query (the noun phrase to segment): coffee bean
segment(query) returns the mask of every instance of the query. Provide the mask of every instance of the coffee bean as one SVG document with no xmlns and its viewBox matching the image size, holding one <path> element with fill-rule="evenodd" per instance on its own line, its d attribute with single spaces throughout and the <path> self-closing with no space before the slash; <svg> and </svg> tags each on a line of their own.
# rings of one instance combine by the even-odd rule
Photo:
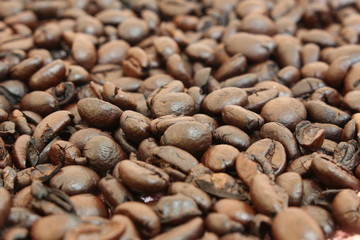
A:
<svg viewBox="0 0 360 240">
<path fill-rule="evenodd" d="M 282 210 L 274 219 L 271 230 L 273 235 L 275 239 L 279 239 L 298 238 L 325 239 L 320 227 L 317 222 L 313 219 L 304 211 L 298 208 L 292 208 L 294 207 Z M 285 232 L 284 229 L 288 229 Z"/>
<path fill-rule="evenodd" d="M 286 97 L 278 97 L 266 103 L 262 109 L 261 114 L 265 121 L 270 122 L 277 122 L 281 123 L 287 127 L 291 130 L 294 130 L 296 125 L 303 120 L 306 119 L 307 115 L 305 107 L 300 101 L 294 98 Z"/>
<path fill-rule="evenodd" d="M 56 60 L 51 63 L 41 68 L 31 76 L 29 80 L 29 87 L 35 90 L 42 90 L 55 86 L 61 82 L 64 79 L 66 71 L 65 65 L 63 61 L 61 60 Z"/>
<path fill-rule="evenodd" d="M 159 192 L 163 190 L 168 186 L 169 182 L 169 176 L 162 170 L 150 164 L 144 162 L 138 161 L 133 161 L 125 160 L 120 162 L 117 166 L 118 173 L 121 180 L 129 187 L 133 190 L 139 192 Z"/>
<path fill-rule="evenodd" d="M 203 102 L 202 106 L 203 110 L 209 113 L 214 114 L 220 114 L 224 106 L 229 105 L 238 105 L 242 106 L 246 104 L 247 100 L 247 95 L 245 91 L 241 89 L 237 88 L 230 87 L 228 88 L 224 88 L 213 92 L 206 96 Z"/>
<path fill-rule="evenodd" d="M 203 124 L 193 121 L 195 122 L 185 122 L 177 123 L 171 126 L 166 130 L 161 138 L 161 145 L 170 145 L 178 147 L 194 155 L 198 155 L 202 153 L 207 150 L 210 146 L 212 141 L 212 137 L 209 129 Z"/>
<path fill-rule="evenodd" d="M 95 136 L 87 141 L 84 147 L 83 156 L 86 157 L 88 162 L 91 167 L 100 172 L 105 172 L 111 170 L 115 166 L 117 162 L 122 160 L 126 158 L 126 155 L 122 148 L 113 140 L 111 138 L 104 136 Z"/>
<path fill-rule="evenodd" d="M 345 189 L 338 193 L 334 199 L 332 204 L 334 217 L 337 223 L 341 225 L 344 228 L 349 231 L 355 232 L 359 232 L 359 226 L 357 221 L 354 221 L 354 219 L 357 219 L 357 211 L 359 203 L 359 199 L 355 192 L 351 190 L 347 189 Z"/>
<path fill-rule="evenodd" d="M 186 221 L 197 216 L 201 215 L 201 211 L 199 210 L 195 201 L 191 198 L 181 194 L 178 194 L 170 196 L 165 196 L 160 199 L 154 207 L 154 210 L 160 218 L 161 223 L 178 224 Z"/>
<path fill-rule="evenodd" d="M 121 109 L 114 105 L 99 99 L 93 98 L 86 98 L 79 101 L 77 105 L 79 114 L 80 114 L 81 118 L 88 122 L 92 125 L 96 127 L 100 127 L 107 128 L 118 125 L 119 120 L 122 113 Z"/>
<path fill-rule="evenodd" d="M 115 214 L 121 214 L 127 216 L 139 227 L 139 231 L 143 234 L 148 237 L 151 237 L 156 235 L 161 231 L 161 227 L 159 218 L 151 208 L 146 205 L 142 203 L 136 202 L 127 202 L 118 206 L 115 210 Z"/>
<path fill-rule="evenodd" d="M 75 166 L 67 166 L 62 168 L 60 172 L 58 172 L 55 176 L 51 178 L 50 182 L 50 186 L 61 190 L 70 195 L 78 194 L 81 193 L 85 193 L 93 191 L 96 187 L 100 179 L 97 173 L 90 169 L 86 167 L 82 166 Z M 81 178 L 77 177 L 81 175 Z"/>
<path fill-rule="evenodd" d="M 270 215 L 274 215 L 283 211 L 288 205 L 288 199 L 289 197 L 286 191 L 281 187 L 272 182 L 265 174 L 257 174 L 253 179 L 250 186 L 250 195 L 253 201 L 256 210 L 264 214 Z M 258 191 L 259 187 L 263 189 L 263 191 Z"/>
</svg>

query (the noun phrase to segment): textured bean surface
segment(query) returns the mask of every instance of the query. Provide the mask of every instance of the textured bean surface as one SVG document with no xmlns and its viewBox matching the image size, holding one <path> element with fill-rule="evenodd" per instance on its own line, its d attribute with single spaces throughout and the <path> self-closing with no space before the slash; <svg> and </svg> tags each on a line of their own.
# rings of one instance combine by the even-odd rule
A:
<svg viewBox="0 0 360 240">
<path fill-rule="evenodd" d="M 360 2 L 354 0 L 66 0 L 0 0 L 0 239 L 70 240 L 83 239 L 155 240 L 320 239 L 337 240 L 360 234 L 360 154 Z"/>
</svg>

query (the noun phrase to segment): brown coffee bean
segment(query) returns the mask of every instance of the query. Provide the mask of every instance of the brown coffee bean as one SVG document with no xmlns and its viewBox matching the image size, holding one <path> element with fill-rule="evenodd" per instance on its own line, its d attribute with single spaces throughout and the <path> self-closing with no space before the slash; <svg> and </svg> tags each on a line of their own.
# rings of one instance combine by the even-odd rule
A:
<svg viewBox="0 0 360 240">
<path fill-rule="evenodd" d="M 58 101 L 50 94 L 42 91 L 34 91 L 30 93 L 29 93 L 23 97 L 20 103 L 20 106 L 22 110 L 26 110 L 33 111 L 43 116 L 45 116 L 57 110 L 59 107 Z"/>
<path fill-rule="evenodd" d="M 90 194 L 76 194 L 78 195 L 71 196 L 70 199 L 73 205 L 78 216 L 98 216 L 106 218 L 108 215 L 107 209 L 105 205 L 97 196 Z"/>
<path fill-rule="evenodd" d="M 299 144 L 303 147 L 307 149 L 316 149 L 321 147 L 325 138 L 325 130 L 315 126 L 308 121 L 302 121 L 296 126 L 295 133 L 296 138 Z"/>
<path fill-rule="evenodd" d="M 150 239 L 153 240 L 163 240 L 170 239 L 189 240 L 196 239 L 202 236 L 202 235 L 204 231 L 204 224 L 203 220 L 199 217 L 197 217 L 193 219 L 172 229 L 153 238 Z"/>
<path fill-rule="evenodd" d="M 119 37 L 133 44 L 137 43 L 138 42 L 144 38 L 149 34 L 149 27 L 145 21 L 141 19 L 135 18 L 126 18 L 118 27 L 118 33 Z"/>
<path fill-rule="evenodd" d="M 261 166 L 263 172 L 272 180 L 274 180 L 274 176 L 276 176 L 281 173 L 284 169 L 286 164 L 286 155 L 285 150 L 281 143 L 267 138 L 254 142 L 246 151 L 246 152 L 254 157 L 256 162 Z"/>
<path fill-rule="evenodd" d="M 175 194 L 177 195 L 167 196 L 161 197 L 154 207 L 154 210 L 160 218 L 161 223 L 165 223 L 174 224 L 182 223 L 200 215 L 201 215 L 201 211 L 199 210 L 195 201 L 191 198 L 181 194 Z"/>
<path fill-rule="evenodd" d="M 222 110 L 222 120 L 227 124 L 232 125 L 241 129 L 248 132 L 260 129 L 261 127 L 264 123 L 264 119 L 259 115 L 251 111 L 247 110 L 240 106 L 230 105 L 226 105 Z"/>
<path fill-rule="evenodd" d="M 209 148 L 203 155 L 201 159 L 202 163 L 213 171 L 215 172 L 224 171 L 225 169 L 233 166 L 237 157 L 239 153 L 239 152 L 236 148 L 229 145 L 221 144 Z"/>
<path fill-rule="evenodd" d="M 169 93 L 161 94 L 158 96 L 156 98 L 152 103 L 151 111 L 153 116 L 155 117 L 159 117 L 167 115 L 192 115 L 195 111 L 195 103 L 192 97 L 188 94 L 178 92 L 180 93 Z"/>
<path fill-rule="evenodd" d="M 231 199 L 222 199 L 215 203 L 214 207 L 214 211 L 218 213 L 225 214 L 231 218 L 233 220 L 241 223 L 242 224 L 246 225 L 252 220 L 255 215 L 255 211 L 254 210 L 251 206 L 246 203 L 242 201 Z"/>
<path fill-rule="evenodd" d="M 303 238 L 312 239 L 325 239 L 324 235 L 322 232 L 320 227 L 317 222 L 308 215 L 305 211 L 298 208 L 290 207 L 292 208 L 285 209 L 278 213 L 274 219 L 271 230 L 273 237 L 278 240 L 291 238 L 294 239 L 299 239 Z"/>
<path fill-rule="evenodd" d="M 118 162 L 126 158 L 126 155 L 122 148 L 112 139 L 108 137 L 104 136 L 95 136 L 87 141 L 84 147 L 83 153 L 84 157 L 86 157 L 88 162 L 91 167 L 100 172 L 106 172 L 112 169 L 116 164 Z"/>
<path fill-rule="evenodd" d="M 302 206 L 301 208 L 317 222 L 320 226 L 327 237 L 332 235 L 335 231 L 335 223 L 332 216 L 328 211 L 323 208 L 317 206 L 311 205 L 307 205 L 309 206 Z"/>
<path fill-rule="evenodd" d="M 284 189 L 287 193 L 289 197 L 289 205 L 293 206 L 297 206 L 300 204 L 302 197 L 303 191 L 302 180 L 301 176 L 297 173 L 293 172 L 286 172 L 276 177 L 275 182 L 278 185 Z"/>
<path fill-rule="evenodd" d="M 106 136 L 110 137 L 108 134 L 97 129 L 93 128 L 86 128 L 78 131 L 71 135 L 69 142 L 73 144 L 81 151 L 83 150 L 87 141 L 96 136 Z"/>
<path fill-rule="evenodd" d="M 159 234 L 161 230 L 160 219 L 150 207 L 142 203 L 138 202 L 127 202 L 118 206 L 115 210 L 114 214 L 120 214 L 124 215 L 128 217 L 138 226 L 139 230 L 144 236 L 151 237 Z"/>
<path fill-rule="evenodd" d="M 81 16 L 77 18 L 76 25 L 76 31 L 78 32 L 82 32 L 91 35 L 99 36 L 103 34 L 103 28 L 102 24 L 97 18 L 87 15 L 83 16 Z"/>
<path fill-rule="evenodd" d="M 288 199 L 289 197 L 286 191 L 281 187 L 272 182 L 265 174 L 257 174 L 253 179 L 250 186 L 250 195 L 256 210 L 264 214 L 270 215 L 274 215 L 282 211 L 288 206 Z M 263 189 L 262 191 L 258 191 L 259 188 Z"/>
<path fill-rule="evenodd" d="M 168 186 L 169 182 L 169 176 L 163 170 L 145 162 L 138 161 L 122 160 L 117 166 L 117 170 L 120 178 L 128 187 L 137 192 L 146 193 L 159 192 L 163 190 Z"/>
<path fill-rule="evenodd" d="M 55 239 L 59 240 L 62 239 L 66 232 L 81 223 L 79 218 L 72 215 L 65 214 L 61 215 L 55 215 L 57 214 L 53 215 L 49 215 L 39 219 L 32 225 L 31 230 L 31 237 L 38 240 L 45 239 Z M 47 228 L 47 231 L 42 230 Z"/>
<path fill-rule="evenodd" d="M 97 60 L 99 64 L 121 64 L 123 60 L 125 60 L 126 55 L 128 50 L 130 47 L 128 43 L 122 40 L 115 40 L 117 41 L 113 41 L 103 44 L 98 50 L 98 60 Z"/>
<path fill-rule="evenodd" d="M 206 212 L 210 210 L 212 203 L 211 199 L 207 193 L 206 193 L 202 190 L 189 183 L 181 182 L 175 182 L 170 185 L 170 186 L 168 190 L 170 193 L 175 194 L 182 194 L 193 199 L 197 205 L 201 208 L 201 210 Z"/>
<path fill-rule="evenodd" d="M 60 44 L 62 32 L 58 24 L 54 23 L 46 23 L 35 30 L 33 37 L 35 44 L 41 48 L 52 48 L 56 47 Z"/>
<path fill-rule="evenodd" d="M 210 231 L 215 233 L 220 236 L 231 232 L 243 232 L 244 230 L 244 226 L 240 223 L 233 220 L 228 216 L 226 214 L 216 213 L 210 213 L 206 218 L 205 220 L 206 228 Z"/>
<path fill-rule="evenodd" d="M 74 145 L 69 142 L 61 140 L 57 141 L 55 141 L 51 146 L 49 152 L 49 161 L 55 165 L 60 164 L 68 165 L 72 165 L 78 160 L 76 159 L 81 157 L 81 155 L 80 150 Z"/>
<path fill-rule="evenodd" d="M 96 127 L 105 128 L 109 128 L 115 126 L 119 124 L 119 120 L 122 113 L 121 109 L 114 105 L 99 99 L 93 98 L 86 98 L 79 101 L 77 105 L 78 111 L 82 119 Z"/>
<path fill-rule="evenodd" d="M 248 60 L 256 62 L 260 62 L 266 59 L 272 52 L 276 46 L 274 41 L 269 37 L 265 35 L 258 34 L 258 35 L 246 33 L 237 33 L 227 39 L 224 43 L 226 48 L 229 53 L 233 55 L 237 53 L 242 53 Z"/>
<path fill-rule="evenodd" d="M 263 117 L 265 121 L 270 122 L 277 122 L 281 123 L 287 127 L 291 130 L 294 130 L 296 125 L 301 121 L 306 119 L 307 115 L 305 107 L 300 101 L 294 98 L 286 97 L 279 97 L 272 100 L 265 104 L 261 112 L 261 116 Z"/>
<path fill-rule="evenodd" d="M 358 233 L 360 228 L 359 227 L 358 216 L 357 211 L 358 213 L 358 207 L 360 203 L 359 198 L 355 192 L 351 190 L 347 189 L 340 191 L 335 197 L 332 204 L 333 212 L 335 221 L 342 227 L 348 231 L 354 232 Z"/>
<path fill-rule="evenodd" d="M 10 69 L 10 73 L 11 77 L 15 79 L 26 80 L 30 78 L 37 70 L 39 70 L 42 65 L 42 61 L 40 58 L 36 57 L 31 57 L 33 58 L 28 58 L 24 60 L 18 64 L 14 66 Z"/>
<path fill-rule="evenodd" d="M 323 102 L 319 101 L 309 101 L 305 103 L 305 105 L 306 109 L 310 118 L 314 121 L 316 121 L 322 123 L 331 123 L 337 125 L 343 126 L 350 118 L 349 114 L 335 107 L 330 106 Z"/>
<path fill-rule="evenodd" d="M 97 184 L 100 179 L 97 173 L 87 167 L 71 165 L 72 166 L 67 166 L 62 168 L 59 172 L 52 177 L 50 181 L 50 186 L 56 188 L 60 189 L 69 195 L 73 195 L 83 193 L 87 193 L 92 191 L 96 188 Z"/>
<path fill-rule="evenodd" d="M 202 106 L 203 110 L 209 113 L 214 114 L 220 114 L 224 106 L 229 105 L 238 105 L 242 106 L 246 104 L 247 100 L 247 95 L 245 91 L 241 89 L 237 88 L 230 87 L 228 88 L 224 88 L 213 92 L 206 96 L 203 102 Z"/>
<path fill-rule="evenodd" d="M 114 208 L 124 202 L 133 200 L 133 198 L 130 192 L 114 177 L 109 174 L 108 174 L 99 181 L 98 184 L 99 189 L 103 195 L 106 202 L 111 205 L 110 206 Z"/>
<path fill-rule="evenodd" d="M 344 102 L 348 108 L 349 108 L 354 111 L 358 112 L 360 108 L 360 106 L 358 104 L 358 95 L 360 92 L 359 90 L 355 90 L 348 92 L 344 97 Z"/>
<path fill-rule="evenodd" d="M 123 112 L 120 118 L 120 124 L 121 128 L 124 132 L 128 139 L 134 142 L 140 142 L 144 139 L 149 137 L 150 135 L 150 119 L 146 117 L 141 114 L 134 111 L 133 111 L 128 110 Z"/>
<path fill-rule="evenodd" d="M 120 215 L 116 214 L 111 218 L 111 221 L 113 221 L 117 223 L 125 226 L 125 230 L 124 231 L 119 239 L 124 240 L 128 239 L 128 240 L 132 239 L 137 240 L 141 240 L 140 235 L 137 230 L 134 223 L 128 217 L 124 215 Z"/>
<path fill-rule="evenodd" d="M 160 141 L 162 145 L 170 145 L 178 147 L 190 153 L 195 156 L 199 155 L 206 151 L 210 146 L 212 142 L 212 138 L 210 130 L 203 124 L 195 121 L 193 122 L 180 122 L 173 125 L 168 128 L 164 133 Z"/>
<path fill-rule="evenodd" d="M 214 76 L 217 80 L 222 81 L 240 74 L 244 73 L 245 70 L 247 66 L 247 61 L 245 57 L 242 53 L 237 53 L 222 64 L 214 74 Z"/>
<path fill-rule="evenodd" d="M 63 61 L 61 60 L 56 60 L 51 63 L 41 68 L 31 76 L 29 80 L 29 87 L 35 90 L 44 90 L 51 87 L 55 86 L 61 82 L 64 79 L 66 71 L 65 65 Z"/>
<path fill-rule="evenodd" d="M 10 193 L 3 187 L 1 187 L 0 190 L 1 201 L 0 202 L 0 214 L 1 212 L 0 224 L 1 228 L 5 227 L 5 225 L 8 219 L 12 205 L 12 199 Z"/>
<path fill-rule="evenodd" d="M 77 35 L 74 40 L 72 45 L 71 52 L 73 57 L 76 62 L 87 70 L 90 70 L 95 64 L 97 60 L 97 54 L 96 49 L 93 43 L 86 38 L 85 36 L 81 35 Z"/>
<path fill-rule="evenodd" d="M 218 127 L 213 133 L 214 140 L 218 141 L 218 142 L 231 145 L 235 147 L 240 150 L 243 150 L 247 148 L 250 144 L 250 139 L 248 135 L 246 133 L 239 129 L 235 127 L 228 125 L 223 125 L 225 126 Z"/>
<path fill-rule="evenodd" d="M 171 55 L 179 53 L 179 49 L 178 44 L 171 38 L 166 36 L 162 36 L 154 39 L 154 46 L 157 52 L 165 59 L 169 58 Z"/>
<path fill-rule="evenodd" d="M 197 159 L 187 152 L 179 148 L 172 146 L 163 146 L 159 147 L 156 147 L 152 149 L 152 154 L 160 159 L 158 160 L 161 161 L 182 171 L 188 173 L 194 167 L 198 164 L 198 163 Z"/>
<path fill-rule="evenodd" d="M 311 169 L 317 178 L 326 186 L 330 188 L 350 188 L 356 190 L 360 188 L 360 181 L 350 173 L 344 170 L 333 162 L 322 158 L 316 158 L 312 160 Z"/>
</svg>

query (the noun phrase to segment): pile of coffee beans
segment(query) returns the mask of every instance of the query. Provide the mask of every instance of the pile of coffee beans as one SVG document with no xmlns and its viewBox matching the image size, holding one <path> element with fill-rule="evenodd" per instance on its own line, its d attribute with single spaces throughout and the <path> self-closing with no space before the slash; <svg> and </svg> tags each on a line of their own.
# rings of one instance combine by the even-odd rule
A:
<svg viewBox="0 0 360 240">
<path fill-rule="evenodd" d="M 0 238 L 7 240 L 93 240 L 212 240 L 299 239 L 320 240 L 360 233 L 360 143 L 360 0 L 0 0 Z"/>
</svg>

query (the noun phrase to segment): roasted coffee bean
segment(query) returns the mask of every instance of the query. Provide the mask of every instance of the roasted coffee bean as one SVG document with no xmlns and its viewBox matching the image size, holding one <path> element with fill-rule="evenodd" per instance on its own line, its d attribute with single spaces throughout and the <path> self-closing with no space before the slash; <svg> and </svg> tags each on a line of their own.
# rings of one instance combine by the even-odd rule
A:
<svg viewBox="0 0 360 240">
<path fill-rule="evenodd" d="M 39 219 L 35 221 L 31 228 L 31 237 L 34 239 L 58 239 L 58 240 L 62 239 L 67 231 L 73 228 L 79 224 L 80 224 L 80 220 L 79 218 L 72 215 L 65 214 L 59 215 L 53 214 L 55 215 L 50 215 Z M 44 229 L 48 229 L 45 232 Z"/>
<path fill-rule="evenodd" d="M 286 151 L 287 157 L 287 158 L 292 159 L 297 157 L 300 156 L 300 151 L 295 137 L 287 127 L 280 123 L 270 122 L 265 124 L 264 124 L 260 130 L 260 136 L 263 138 L 269 138 L 277 141 L 281 143 L 284 147 Z"/>
<path fill-rule="evenodd" d="M 196 156 L 201 154 L 209 148 L 212 142 L 212 138 L 210 130 L 203 124 L 195 121 L 193 122 L 183 122 L 177 123 L 169 127 L 164 133 L 160 141 L 162 145 L 170 145 L 178 147 Z"/>
<path fill-rule="evenodd" d="M 292 172 L 287 172 L 280 175 L 275 179 L 275 183 L 284 189 L 287 193 L 289 197 L 289 205 L 296 206 L 300 204 L 302 198 L 303 190 L 302 181 L 301 177 L 298 173 Z"/>
<path fill-rule="evenodd" d="M 169 176 L 163 170 L 145 162 L 138 161 L 122 160 L 117 166 L 118 173 L 120 178 L 128 187 L 137 192 L 147 192 L 151 193 L 154 192 L 159 192 L 163 190 L 168 186 L 169 182 Z"/>
<path fill-rule="evenodd" d="M 244 225 L 246 225 L 253 219 L 255 215 L 255 211 L 254 210 L 251 206 L 246 203 L 242 201 L 231 199 L 220 199 L 214 206 L 214 211 L 218 213 L 225 214 L 231 218 L 233 220 L 239 222 Z"/>
<path fill-rule="evenodd" d="M 266 122 L 278 122 L 282 124 L 288 128 L 292 131 L 294 130 L 296 125 L 307 117 L 307 113 L 304 105 L 298 100 L 294 98 L 286 97 L 280 97 L 273 99 L 266 103 L 262 109 L 261 115 Z"/>
<path fill-rule="evenodd" d="M 70 199 L 73 205 L 78 216 L 98 216 L 106 218 L 108 215 L 107 209 L 105 205 L 97 196 L 90 194 L 76 194 L 78 195 L 71 196 Z"/>
<path fill-rule="evenodd" d="M 153 238 L 150 239 L 153 240 L 157 240 L 176 239 L 187 240 L 196 239 L 202 236 L 202 235 L 204 231 L 204 224 L 203 220 L 199 217 L 197 217 L 193 219 L 172 229 Z"/>
<path fill-rule="evenodd" d="M 314 126 L 308 121 L 302 121 L 296 126 L 295 133 L 296 138 L 298 142 L 303 148 L 310 149 L 316 149 L 321 147 L 325 138 L 325 130 L 322 129 L 318 127 Z"/>
<path fill-rule="evenodd" d="M 213 114 L 220 114 L 224 106 L 229 105 L 235 105 L 244 106 L 247 102 L 247 95 L 245 91 L 241 89 L 232 87 L 227 87 L 229 88 L 224 88 L 213 92 L 206 96 L 204 100 L 202 105 L 202 109 L 207 112 Z"/>
<path fill-rule="evenodd" d="M 51 146 L 49 152 L 49 161 L 55 165 L 61 164 L 68 165 L 73 165 L 81 155 L 80 150 L 74 145 L 69 142 L 61 140 L 57 141 L 55 141 Z"/>
<path fill-rule="evenodd" d="M 292 208 L 285 209 L 278 213 L 274 219 L 272 226 L 271 232 L 275 239 L 288 239 L 289 237 L 293 239 L 299 239 L 303 238 L 312 239 L 325 239 L 324 235 L 322 232 L 320 227 L 317 222 L 308 215 L 305 211 L 300 209 L 301 208 L 296 208 L 292 207 Z"/>
<path fill-rule="evenodd" d="M 154 118 L 159 117 L 167 115 L 191 115 L 194 113 L 195 109 L 195 103 L 193 99 L 189 94 L 185 93 L 166 93 L 164 94 L 160 94 L 152 103 L 151 111 L 153 116 L 156 117 Z"/>
<path fill-rule="evenodd" d="M 264 174 L 257 174 L 253 179 L 250 186 L 250 195 L 253 202 L 256 210 L 264 214 L 270 215 L 274 215 L 284 210 L 288 205 L 288 199 L 289 197 L 286 191 L 281 187 L 277 185 L 273 182 Z M 264 191 L 258 191 L 260 186 Z"/>
<path fill-rule="evenodd" d="M 1 236 L 5 239 L 120 239 L 125 240 L 156 239 L 209 240 L 306 238 L 315 239 L 334 238 L 359 232 L 349 211 L 356 215 L 357 201 L 356 193 L 346 189 L 358 190 L 360 175 L 359 155 L 360 121 L 358 98 L 360 48 L 357 44 L 360 31 L 359 3 L 353 0 L 305 1 L 298 5 L 296 1 L 232 0 L 208 0 L 202 1 L 168 0 L 154 1 L 78 0 L 2 1 L 0 12 L 0 187 L 8 192 L 3 200 L 6 206 L 0 214 Z"/>
<path fill-rule="evenodd" d="M 239 153 L 239 152 L 235 147 L 228 145 L 224 144 L 220 144 L 209 148 L 203 155 L 201 160 L 204 165 L 205 166 L 209 168 L 213 171 L 216 172 L 223 171 L 227 168 L 229 168 L 233 166 L 237 157 Z"/>
<path fill-rule="evenodd" d="M 207 193 L 206 193 L 200 189 L 189 183 L 179 182 L 174 182 L 174 183 L 170 185 L 168 191 L 173 194 L 182 194 L 185 196 L 192 198 L 199 207 L 204 211 L 209 211 L 211 206 L 212 206 L 211 198 L 209 197 Z"/>
<path fill-rule="evenodd" d="M 259 115 L 251 111 L 247 110 L 240 106 L 230 105 L 226 105 L 222 110 L 222 120 L 227 124 L 235 126 L 245 131 L 254 131 L 260 129 L 263 124 L 264 124 L 264 119 Z"/>
<path fill-rule="evenodd" d="M 359 198 L 355 192 L 351 190 L 347 189 L 340 191 L 335 197 L 332 204 L 333 212 L 335 221 L 342 227 L 348 231 L 354 232 L 358 233 L 360 230 L 359 225 L 357 220 L 358 216 L 357 211 L 358 213 L 359 199 Z"/>
<path fill-rule="evenodd" d="M 233 126 L 227 125 L 223 125 L 225 126 L 218 127 L 213 133 L 213 138 L 218 142 L 231 145 L 240 150 L 245 150 L 250 144 L 250 137 L 244 132 L 238 128 Z"/>
<path fill-rule="evenodd" d="M 99 181 L 98 184 L 99 189 L 103 195 L 106 201 L 110 206 L 114 208 L 121 204 L 122 203 L 129 200 L 129 201 L 133 200 L 133 197 L 132 197 L 130 192 L 115 178 L 109 174 L 108 174 Z"/>
<path fill-rule="evenodd" d="M 114 105 L 99 99 L 93 98 L 86 98 L 79 101 L 77 105 L 78 111 L 82 119 L 92 125 L 96 127 L 105 128 L 109 128 L 118 125 L 119 120 L 122 113 L 121 109 Z"/>
<path fill-rule="evenodd" d="M 161 161 L 163 162 L 159 164 L 167 164 L 180 170 L 187 173 L 194 167 L 198 164 L 198 163 L 197 159 L 187 152 L 179 148 L 172 146 L 162 146 L 160 147 L 156 147 L 152 150 L 152 154 L 158 158 L 160 162 Z"/>
<path fill-rule="evenodd" d="M 319 101 L 308 101 L 305 105 L 307 111 L 310 118 L 314 121 L 316 121 L 322 123 L 331 123 L 337 125 L 342 126 L 350 119 L 350 115 L 347 113 L 335 107 L 330 106 L 323 102 Z"/>
<path fill-rule="evenodd" d="M 100 172 L 105 172 L 111 170 L 116 164 L 118 162 L 126 158 L 126 155 L 122 148 L 112 139 L 108 137 L 104 136 L 95 136 L 87 141 L 84 147 L 83 153 L 84 157 L 86 157 L 89 164 L 92 168 Z"/>
<path fill-rule="evenodd" d="M 61 190 L 70 195 L 78 194 L 83 193 L 87 193 L 93 191 L 96 187 L 100 179 L 98 174 L 92 170 L 86 167 L 82 166 L 76 166 L 72 165 L 68 166 L 62 168 L 57 174 L 51 178 L 50 182 L 50 186 Z"/>
<path fill-rule="evenodd" d="M 231 219 L 228 215 L 219 213 L 211 213 L 205 218 L 206 227 L 209 231 L 213 232 L 220 236 L 231 232 L 243 232 L 244 228 L 242 224 Z"/>
<path fill-rule="evenodd" d="M 37 90 L 43 90 L 53 86 L 55 86 L 61 82 L 64 79 L 66 70 L 64 62 L 61 60 L 57 60 L 43 67 L 36 72 L 30 77 L 29 81 L 29 85 L 32 89 Z"/>
<path fill-rule="evenodd" d="M 8 219 L 12 205 L 12 200 L 9 192 L 3 187 L 1 187 L 0 190 L 1 201 L 0 206 L 1 217 L 0 220 L 0 226 L 3 228 L 5 225 Z"/>
<path fill-rule="evenodd" d="M 302 206 L 301 208 L 317 222 L 320 226 L 327 237 L 332 235 L 334 233 L 335 229 L 335 223 L 332 216 L 331 215 L 328 211 L 323 208 L 317 206 L 311 205 L 307 205 L 309 206 Z"/>
<path fill-rule="evenodd" d="M 255 161 L 260 165 L 262 172 L 269 176 L 270 180 L 274 180 L 274 176 L 276 176 L 281 173 L 284 169 L 286 164 L 286 155 L 285 150 L 281 143 L 267 138 L 254 142 L 246 151 L 246 152 L 254 157 Z"/>
<path fill-rule="evenodd" d="M 326 186 L 332 188 L 350 188 L 356 190 L 360 188 L 360 181 L 350 173 L 338 166 L 334 162 L 321 158 L 316 158 L 312 160 L 311 169 L 317 178 Z"/>
<path fill-rule="evenodd" d="M 246 33 L 237 33 L 230 37 L 225 41 L 225 47 L 230 54 L 242 53 L 247 58 L 252 61 L 259 62 L 264 60 L 271 54 L 274 49 L 276 45 L 274 41 L 269 37 L 265 35 L 258 34 L 258 35 Z"/>
<path fill-rule="evenodd" d="M 73 57 L 76 62 L 87 70 L 90 70 L 95 64 L 97 60 L 97 54 L 96 49 L 94 45 L 89 39 L 84 36 L 79 34 L 78 36 L 77 34 L 73 42 L 71 52 Z"/>
<path fill-rule="evenodd" d="M 142 203 L 136 202 L 127 202 L 120 205 L 116 208 L 114 213 L 117 214 L 121 214 L 127 216 L 139 227 L 139 231 L 143 234 L 148 237 L 151 237 L 156 235 L 160 233 L 161 229 L 160 220 L 159 218 L 153 210 L 148 206 Z"/>
<path fill-rule="evenodd" d="M 178 194 L 170 196 L 165 196 L 159 199 L 159 200 L 154 207 L 154 210 L 160 218 L 161 223 L 176 224 L 184 222 L 188 220 L 197 216 L 201 215 L 201 211 L 199 210 L 195 201 L 191 198 L 181 194 Z"/>
<path fill-rule="evenodd" d="M 55 111 L 59 108 L 58 101 L 50 94 L 45 92 L 39 91 L 34 91 L 24 96 L 21 101 L 20 104 L 22 110 L 26 110 L 33 111 L 43 116 L 46 116 L 51 113 Z"/>
</svg>

